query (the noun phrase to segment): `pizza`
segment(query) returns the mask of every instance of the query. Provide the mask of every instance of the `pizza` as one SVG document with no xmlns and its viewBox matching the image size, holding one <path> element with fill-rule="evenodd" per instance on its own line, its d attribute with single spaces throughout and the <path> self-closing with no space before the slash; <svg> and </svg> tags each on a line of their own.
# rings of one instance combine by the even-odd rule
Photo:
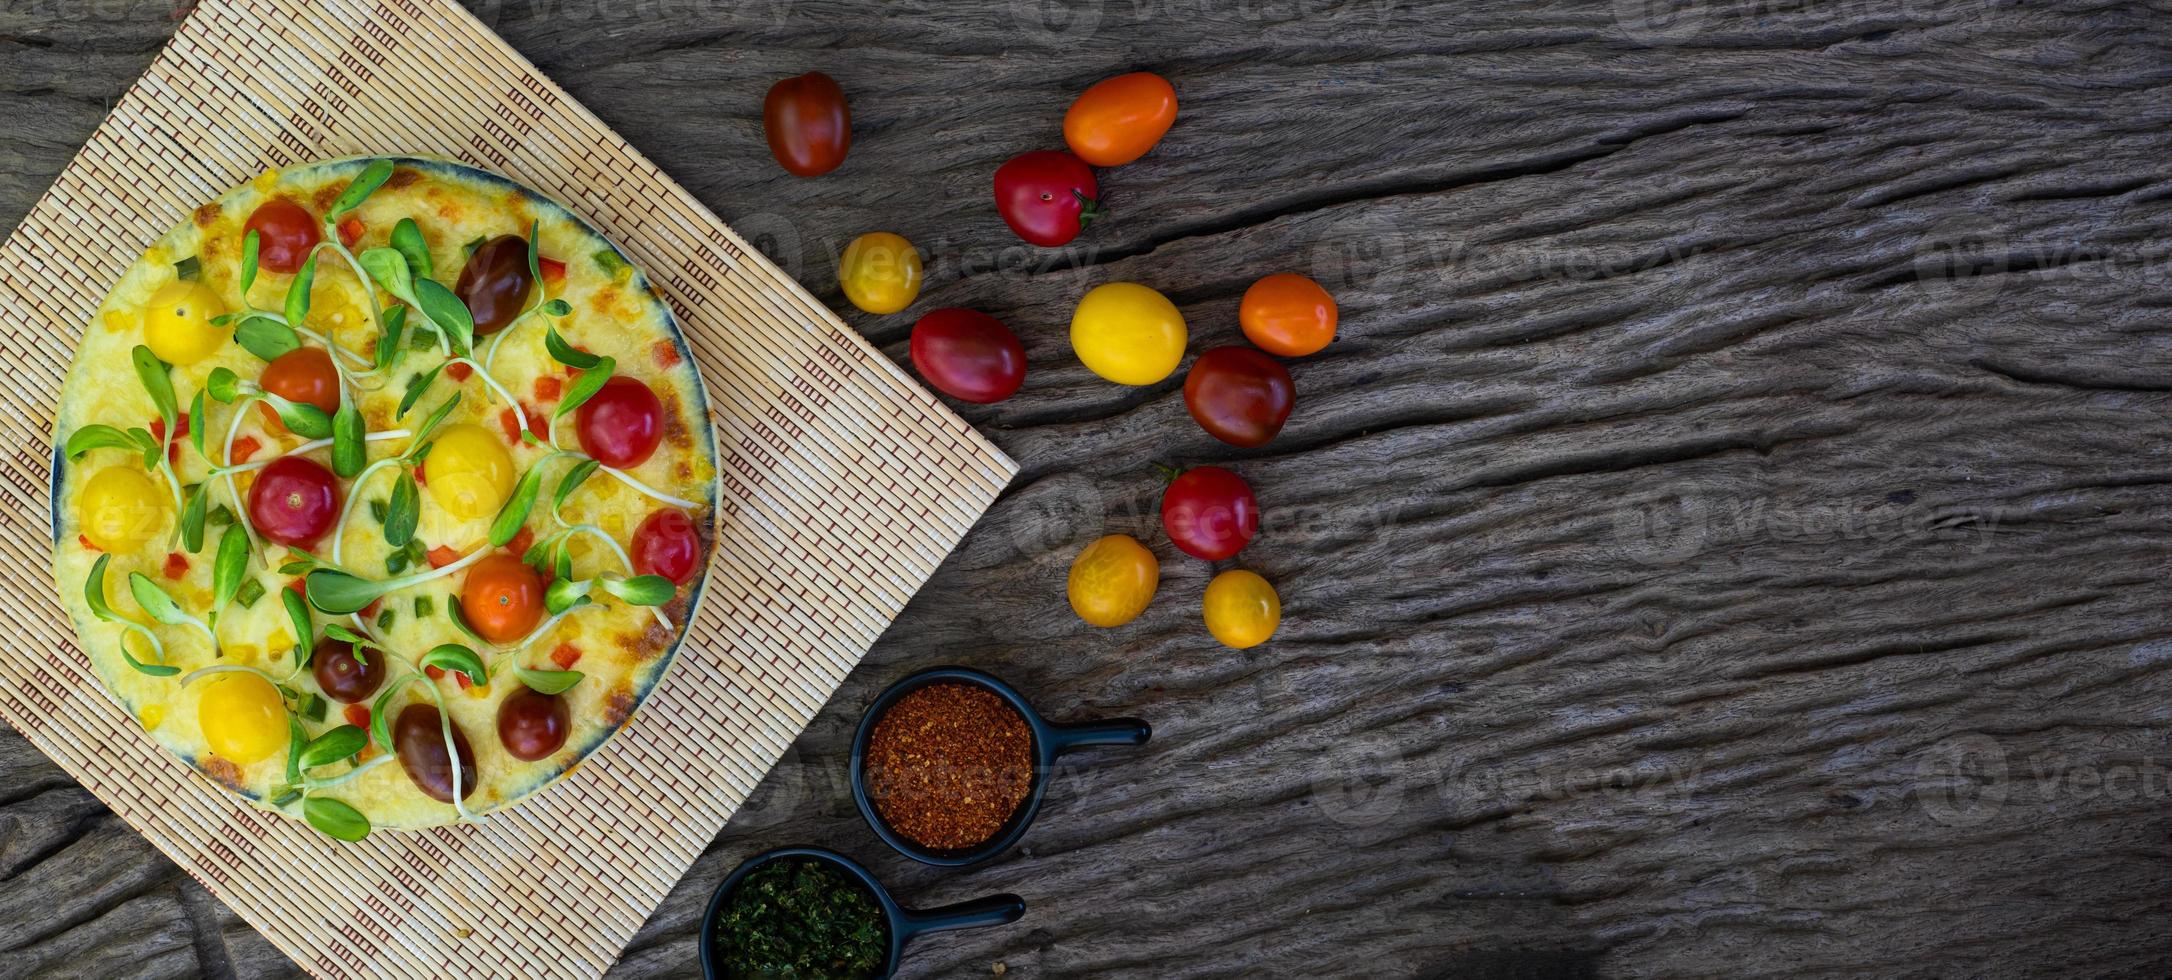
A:
<svg viewBox="0 0 2172 980">
<path fill-rule="evenodd" d="M 268 172 L 200 207 L 139 257 L 92 316 L 58 397 L 52 501 L 56 585 L 97 677 L 152 737 L 223 788 L 341 839 L 476 819 L 537 793 L 622 727 L 668 666 L 697 603 L 713 542 L 715 453 L 702 385 L 670 307 L 617 248 L 564 207 L 502 177 L 451 162 L 407 157 L 341 159 Z"/>
</svg>

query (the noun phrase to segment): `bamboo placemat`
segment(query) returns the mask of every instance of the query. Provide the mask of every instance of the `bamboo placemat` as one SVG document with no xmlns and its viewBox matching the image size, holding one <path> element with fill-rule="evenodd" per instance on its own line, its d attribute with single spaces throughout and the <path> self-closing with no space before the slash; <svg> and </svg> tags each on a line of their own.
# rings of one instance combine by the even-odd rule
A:
<svg viewBox="0 0 2172 980">
<path fill-rule="evenodd" d="M 882 631 L 1015 472 L 1015 465 L 727 228 L 691 196 L 451 0 L 205 0 L 0 251 L 0 438 L 15 448 L 0 460 L 0 564 L 27 600 L 0 606 L 11 640 L 0 660 L 0 715 L 302 966 L 323 977 L 584 976 L 601 973 Z M 645 267 L 678 313 L 705 377 L 720 456 L 719 552 L 687 645 L 629 726 L 557 785 L 482 824 L 414 833 L 381 832 L 349 845 L 237 802 L 159 747 L 102 691 L 50 589 L 49 489 L 53 400 L 83 325 L 133 258 L 192 208 L 266 168 L 353 154 L 418 152 L 450 157 L 524 181 L 586 216 Z"/>
</svg>

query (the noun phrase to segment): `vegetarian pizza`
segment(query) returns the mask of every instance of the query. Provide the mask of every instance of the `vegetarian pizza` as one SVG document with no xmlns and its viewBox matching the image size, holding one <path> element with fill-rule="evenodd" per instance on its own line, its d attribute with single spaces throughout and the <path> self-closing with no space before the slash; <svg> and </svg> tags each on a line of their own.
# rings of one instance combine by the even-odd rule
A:
<svg viewBox="0 0 2172 980">
<path fill-rule="evenodd" d="M 712 546 L 714 452 L 700 380 L 669 308 L 615 247 L 560 205 L 497 176 L 448 162 L 405 158 L 335 160 L 266 173 L 199 209 L 137 259 L 92 318 L 59 396 L 53 495 L 56 582 L 99 679 L 154 737 L 218 784 L 340 839 L 475 818 L 539 791 L 624 725 L 682 641 Z"/>
</svg>

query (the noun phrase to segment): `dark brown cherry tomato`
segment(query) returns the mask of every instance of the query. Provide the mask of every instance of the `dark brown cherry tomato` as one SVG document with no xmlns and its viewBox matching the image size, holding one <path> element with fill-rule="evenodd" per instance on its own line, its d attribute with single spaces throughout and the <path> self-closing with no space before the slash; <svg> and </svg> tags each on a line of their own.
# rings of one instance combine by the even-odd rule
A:
<svg viewBox="0 0 2172 980">
<path fill-rule="evenodd" d="M 1185 404 L 1193 417 L 1207 432 L 1232 445 L 1250 448 L 1265 444 L 1279 432 L 1294 406 L 1294 384 L 1286 369 L 1269 357 L 1249 348 L 1230 346 L 1209 350 L 1201 355 L 1188 373 L 1184 387 Z"/>
<path fill-rule="evenodd" d="M 629 551 L 636 574 L 656 574 L 683 585 L 691 578 L 697 569 L 701 555 L 698 530 L 690 516 L 677 508 L 665 508 L 651 513 L 637 528 L 632 537 Z"/>
<path fill-rule="evenodd" d="M 319 687 L 328 698 L 350 704 L 361 702 L 373 695 L 383 683 L 386 675 L 385 656 L 382 651 L 366 650 L 358 657 L 353 644 L 328 637 L 316 643 L 311 660 L 312 673 Z"/>
<path fill-rule="evenodd" d="M 467 306 L 474 320 L 477 336 L 487 336 L 505 327 L 519 314 L 535 284 L 527 263 L 528 241 L 521 236 L 503 235 L 491 239 L 479 246 L 463 268 L 454 292 Z"/>
<path fill-rule="evenodd" d="M 329 414 L 336 412 L 340 402 L 339 379 L 329 354 L 322 348 L 302 347 L 283 354 L 268 363 L 260 378 L 260 384 L 264 390 L 293 402 L 311 404 Z"/>
<path fill-rule="evenodd" d="M 1048 247 L 1061 246 L 1075 239 L 1084 227 L 1102 213 L 1098 203 L 1098 185 L 1092 170 L 1076 156 L 1064 151 L 1033 151 L 1013 157 L 994 173 L 994 195 L 999 212 L 1017 236 L 1032 244 Z"/>
<path fill-rule="evenodd" d="M 462 800 L 472 795 L 478 784 L 475 753 L 457 721 L 450 724 L 454 753 L 447 752 L 438 709 L 430 705 L 417 703 L 408 705 L 397 717 L 392 727 L 393 745 L 400 764 L 414 784 L 427 795 L 441 802 L 450 803 L 453 799 L 452 759 L 455 754 L 459 761 Z"/>
<path fill-rule="evenodd" d="M 1160 512 L 1168 538 L 1181 550 L 1195 557 L 1211 561 L 1229 559 L 1241 551 L 1258 531 L 1260 515 L 1255 496 L 1246 482 L 1238 475 L 1221 467 L 1199 466 L 1179 474 L 1165 490 Z"/>
<path fill-rule="evenodd" d="M 278 458 L 261 470 L 250 489 L 248 505 L 250 516 L 257 529 L 272 541 L 305 549 L 311 547 L 331 529 L 340 506 L 340 490 L 338 480 L 330 470 L 308 458 L 290 455 Z"/>
<path fill-rule="evenodd" d="M 984 404 L 1002 401 L 1020 389 L 1027 365 L 1021 341 L 998 319 L 982 312 L 962 308 L 943 308 L 928 312 L 915 323 L 908 348 L 915 369 L 937 389 L 965 401 Z"/>
<path fill-rule="evenodd" d="M 315 217 L 299 205 L 285 198 L 275 198 L 259 206 L 245 222 L 244 232 L 255 230 L 259 236 L 259 266 L 262 270 L 283 274 L 292 274 L 299 271 L 313 248 L 321 242 L 322 234 Z"/>
<path fill-rule="evenodd" d="M 467 571 L 460 598 L 462 614 L 477 634 L 494 643 L 505 644 L 524 638 L 540 620 L 543 614 L 544 583 L 536 571 L 511 554 L 499 553 L 481 559 Z"/>
<path fill-rule="evenodd" d="M 660 400 L 648 386 L 631 377 L 614 376 L 576 410 L 576 428 L 583 451 L 605 465 L 620 468 L 636 466 L 647 459 L 659 445 L 663 434 L 663 410 Z"/>
<path fill-rule="evenodd" d="M 766 95 L 763 114 L 765 134 L 774 158 L 789 172 L 799 177 L 813 177 L 832 171 L 844 161 L 851 144 L 850 110 L 844 92 L 834 79 L 818 71 L 778 81 Z"/>
<path fill-rule="evenodd" d="M 497 717 L 497 727 L 501 743 L 510 755 L 525 761 L 536 761 L 552 755 L 563 746 L 570 732 L 570 710 L 564 698 L 540 693 L 523 686 L 507 696 L 501 704 Z"/>
</svg>

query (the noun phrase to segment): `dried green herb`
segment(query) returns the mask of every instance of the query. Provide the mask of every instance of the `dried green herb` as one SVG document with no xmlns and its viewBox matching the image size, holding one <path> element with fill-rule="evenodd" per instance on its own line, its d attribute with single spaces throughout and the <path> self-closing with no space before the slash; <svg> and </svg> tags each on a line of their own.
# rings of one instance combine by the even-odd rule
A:
<svg viewBox="0 0 2172 980">
<path fill-rule="evenodd" d="M 880 975 L 888 954 L 887 918 L 864 886 L 830 861 L 811 858 L 785 858 L 762 864 L 739 882 L 718 924 L 715 950 L 728 978 L 864 978 Z"/>
</svg>

